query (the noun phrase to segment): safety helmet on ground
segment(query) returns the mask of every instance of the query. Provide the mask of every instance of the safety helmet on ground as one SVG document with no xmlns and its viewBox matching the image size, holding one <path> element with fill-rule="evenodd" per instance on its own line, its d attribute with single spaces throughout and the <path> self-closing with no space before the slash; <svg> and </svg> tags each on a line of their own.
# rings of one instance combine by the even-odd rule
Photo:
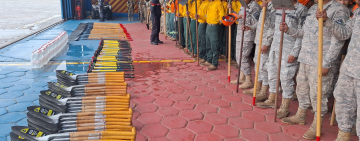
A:
<svg viewBox="0 0 360 141">
<path fill-rule="evenodd" d="M 222 22 L 224 26 L 231 26 L 237 19 L 237 14 L 233 13 L 231 13 L 222 17 Z"/>
</svg>

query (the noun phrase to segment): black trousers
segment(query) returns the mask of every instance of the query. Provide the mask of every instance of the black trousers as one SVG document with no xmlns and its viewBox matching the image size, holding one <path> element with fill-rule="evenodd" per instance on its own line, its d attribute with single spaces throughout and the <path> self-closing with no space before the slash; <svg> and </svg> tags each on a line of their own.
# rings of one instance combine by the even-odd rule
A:
<svg viewBox="0 0 360 141">
<path fill-rule="evenodd" d="M 151 17 L 153 28 L 152 26 L 152 30 L 151 37 L 150 38 L 151 42 L 158 42 L 159 40 L 160 24 L 160 18 L 162 17 Z"/>
</svg>

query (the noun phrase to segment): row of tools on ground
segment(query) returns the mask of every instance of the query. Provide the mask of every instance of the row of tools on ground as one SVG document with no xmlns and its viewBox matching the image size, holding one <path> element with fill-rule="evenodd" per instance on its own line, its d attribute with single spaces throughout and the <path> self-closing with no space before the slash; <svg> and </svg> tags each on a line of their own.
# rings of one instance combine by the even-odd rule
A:
<svg viewBox="0 0 360 141">
<path fill-rule="evenodd" d="M 67 71 L 61 70 L 56 70 L 57 82 L 48 82 L 48 90 L 41 91 L 39 97 L 39 102 L 40 106 L 33 106 L 27 107 L 28 112 L 27 117 L 28 126 L 13 126 L 10 135 L 12 141 L 81 141 L 131 141 L 135 140 L 136 129 L 131 125 L 132 110 L 129 106 L 130 95 L 127 92 L 127 84 L 124 77 L 127 76 L 124 72 L 106 72 L 79 74 L 77 75 Z"/>
<path fill-rule="evenodd" d="M 131 50 L 132 50 L 128 41 L 110 40 L 101 40 L 98 48 L 95 52 L 91 62 L 90 63 L 87 71 L 88 73 L 95 72 L 124 72 L 125 79 L 126 78 L 132 78 L 134 77 L 133 70 L 134 72 L 133 62 L 131 54 Z"/>
</svg>

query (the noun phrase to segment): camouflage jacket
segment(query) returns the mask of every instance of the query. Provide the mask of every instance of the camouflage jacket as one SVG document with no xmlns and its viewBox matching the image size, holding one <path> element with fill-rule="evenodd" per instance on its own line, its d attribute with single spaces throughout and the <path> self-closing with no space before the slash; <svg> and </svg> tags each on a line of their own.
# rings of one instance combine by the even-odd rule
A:
<svg viewBox="0 0 360 141">
<path fill-rule="evenodd" d="M 335 22 L 327 20 L 324 24 L 331 24 L 332 26 L 332 30 L 336 31 L 340 31 L 339 34 L 335 34 L 335 37 L 340 40 L 344 40 L 349 39 L 352 35 L 352 38 L 349 44 L 348 48 L 348 52 L 341 66 L 340 72 L 357 79 L 360 79 L 360 66 L 358 63 L 360 59 L 360 29 L 360 7 L 353 12 L 353 16 L 346 24 L 339 22 Z"/>
<path fill-rule="evenodd" d="M 253 0 L 248 4 L 249 8 L 249 9 L 243 8 L 241 8 L 238 14 L 241 15 L 245 14 L 244 13 L 244 10 L 246 9 L 246 21 L 245 25 L 247 26 L 251 26 L 256 24 L 258 22 L 260 14 L 261 9 L 260 5 Z M 250 31 L 245 31 L 244 36 L 244 41 L 254 41 L 255 35 L 255 31 L 249 30 Z M 239 19 L 238 20 L 239 23 L 237 29 L 238 30 L 236 39 L 237 41 L 241 41 L 241 34 L 242 32 L 241 27 L 243 23 L 243 18 Z"/>
<path fill-rule="evenodd" d="M 128 10 L 134 10 L 135 2 L 134 0 L 129 0 L 127 3 Z"/>
<path fill-rule="evenodd" d="M 316 12 L 318 8 L 318 4 L 314 4 L 308 11 L 303 27 L 298 29 L 294 28 L 289 28 L 287 34 L 298 38 L 302 38 L 302 47 L 299 54 L 298 60 L 299 62 L 315 66 L 317 66 L 318 58 L 318 21 L 316 17 Z M 334 35 L 337 34 L 338 31 L 331 30 L 331 24 L 324 24 L 323 29 L 323 59 L 322 66 L 325 68 L 330 68 L 333 63 L 337 58 L 345 41 L 337 40 Z M 341 4 L 334 0 L 331 0 L 322 7 L 327 11 L 328 20 L 341 23 L 345 23 L 349 18 L 349 12 L 345 6 Z"/>
<path fill-rule="evenodd" d="M 272 2 L 269 2 L 267 8 L 265 16 L 265 20 L 263 32 L 262 45 L 270 46 L 273 40 L 274 31 L 275 23 L 275 10 L 273 7 L 273 6 Z M 261 20 L 259 20 L 257 23 L 251 26 L 251 30 L 255 31 L 256 29 L 255 43 L 259 45 L 261 27 Z M 258 19 L 262 19 L 262 15 L 261 13 Z M 261 12 L 262 13 L 262 9 Z"/>
<path fill-rule="evenodd" d="M 298 29 L 302 27 L 308 10 L 306 7 L 299 3 L 298 3 L 294 5 L 295 9 L 293 10 L 285 10 L 286 18 L 285 16 L 285 21 L 289 27 L 290 28 Z M 301 47 L 301 45 L 302 39 L 291 36 L 287 34 L 284 34 L 283 45 L 283 52 L 284 52 L 291 55 L 295 57 L 298 57 Z M 272 50 L 277 52 L 279 51 L 280 43 L 281 32 L 279 29 L 280 24 L 282 21 L 282 10 L 278 9 L 277 11 L 276 9 L 275 31 L 274 36 L 275 36 L 274 40 L 272 44 Z"/>
</svg>

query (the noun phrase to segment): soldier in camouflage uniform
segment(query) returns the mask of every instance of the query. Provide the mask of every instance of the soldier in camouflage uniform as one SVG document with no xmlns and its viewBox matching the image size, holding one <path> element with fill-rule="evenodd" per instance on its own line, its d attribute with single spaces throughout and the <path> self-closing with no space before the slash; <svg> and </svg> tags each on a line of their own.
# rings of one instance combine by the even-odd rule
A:
<svg viewBox="0 0 360 141">
<path fill-rule="evenodd" d="M 282 104 L 277 114 L 277 118 L 281 118 L 286 117 L 289 113 L 289 108 L 290 100 L 293 96 L 295 83 L 293 78 L 294 78 L 299 66 L 299 62 L 295 59 L 298 57 L 301 47 L 301 38 L 297 38 L 284 33 L 282 56 L 282 58 L 279 58 L 279 53 L 281 32 L 279 29 L 280 24 L 282 21 L 282 10 L 276 10 L 275 30 L 274 39 L 271 46 L 268 69 L 269 75 L 269 84 L 270 88 L 269 90 L 270 94 L 268 98 L 265 102 L 256 104 L 259 108 L 274 108 L 275 106 L 276 85 L 277 79 L 278 64 L 278 60 L 281 59 L 281 65 L 280 76 L 281 86 L 283 90 L 282 95 Z M 307 8 L 303 5 L 297 2 L 297 0 L 293 0 L 294 4 L 295 10 L 286 10 L 285 13 L 286 14 L 285 21 L 289 26 L 289 28 L 301 28 L 303 24 L 307 14 Z"/>
<path fill-rule="evenodd" d="M 357 129 L 357 135 L 360 140 L 360 116 L 358 110 L 360 109 L 359 105 L 360 87 L 360 66 L 358 63 L 360 59 L 360 42 L 359 38 L 360 30 L 360 9 L 356 9 L 353 16 L 346 24 L 341 21 L 333 21 L 327 17 L 329 12 L 318 12 L 316 16 L 324 18 L 324 24 L 331 25 L 330 31 L 335 32 L 334 36 L 340 40 L 344 40 L 348 39 L 352 36 L 348 49 L 348 53 L 345 58 L 341 66 L 340 71 L 340 75 L 336 87 L 334 91 L 334 96 L 336 100 L 335 111 L 339 129 L 338 135 L 336 141 L 350 141 L 350 133 L 354 125 L 356 124 Z M 356 0 L 357 4 L 360 0 Z"/>
<path fill-rule="evenodd" d="M 133 21 L 133 17 L 134 11 L 135 1 L 133 0 L 128 0 L 127 4 L 128 10 L 128 21 Z"/>
<path fill-rule="evenodd" d="M 144 8 L 145 3 L 144 0 L 139 0 L 138 5 L 138 18 L 142 24 L 143 22 L 144 21 L 146 16 L 145 15 L 145 6 Z"/>
<path fill-rule="evenodd" d="M 103 4 L 104 0 L 98 0 L 99 10 L 99 14 L 100 20 L 98 21 L 103 22 L 104 22 L 104 15 L 103 13 L 104 9 L 103 11 L 104 7 L 103 5 L 105 4 Z"/>
<path fill-rule="evenodd" d="M 261 49 L 261 56 L 259 72 L 258 85 L 256 99 L 258 101 L 263 101 L 266 99 L 269 86 L 268 79 L 268 70 L 267 72 L 268 65 L 268 61 L 270 46 L 272 42 L 273 38 L 275 24 L 275 10 L 272 5 L 271 0 L 269 3 L 265 2 L 262 3 L 262 7 L 267 7 L 264 26 L 263 33 L 262 43 L 263 47 Z M 255 42 L 256 45 L 255 56 L 253 60 L 255 64 L 254 70 L 256 70 L 257 56 L 258 51 L 260 48 L 259 46 L 261 22 L 260 21 L 250 27 L 245 26 L 245 30 L 249 29 L 253 31 L 257 30 L 256 31 Z M 244 94 L 251 95 L 253 94 L 254 88 L 251 88 L 253 89 L 243 91 Z M 259 19 L 262 19 L 262 14 L 261 14 Z"/>
<path fill-rule="evenodd" d="M 296 79 L 297 83 L 296 91 L 299 102 L 299 107 L 295 116 L 283 118 L 282 122 L 290 124 L 305 124 L 305 118 L 307 110 L 310 106 L 317 107 L 317 74 L 318 66 L 317 68 L 318 56 L 318 21 L 316 17 L 316 12 L 318 8 L 317 3 L 309 9 L 303 28 L 288 28 L 287 23 L 282 23 L 280 29 L 285 31 L 288 35 L 299 38 L 302 38 L 302 46 L 298 58 L 300 65 L 299 72 Z M 331 83 L 334 77 L 334 60 L 336 60 L 344 43 L 344 41 L 337 40 L 334 36 L 338 31 L 331 30 L 331 24 L 324 23 L 323 44 L 323 53 L 324 55 L 322 71 L 323 76 L 322 85 L 321 114 L 321 119 L 323 119 L 323 115 L 327 112 L 327 93 L 331 85 Z M 324 10 L 326 10 L 330 18 L 327 20 L 342 23 L 344 23 L 348 20 L 349 14 L 346 7 L 334 0 L 324 0 Z M 314 120 L 309 129 L 303 136 L 306 139 L 316 139 L 316 112 Z M 312 110 L 316 111 L 316 107 Z"/>
<path fill-rule="evenodd" d="M 255 31 L 248 30 L 250 31 L 245 31 L 244 35 L 244 39 L 242 51 L 242 63 L 240 67 L 241 67 L 240 76 L 240 81 L 242 84 L 238 87 L 242 89 L 252 88 L 254 85 L 252 81 L 250 64 L 249 60 L 251 59 L 249 57 L 254 44 L 255 35 Z M 236 44 L 236 59 L 237 63 L 239 63 L 239 59 L 241 43 L 242 26 L 243 20 L 242 16 L 244 12 L 244 10 L 247 10 L 246 22 L 245 25 L 248 26 L 252 26 L 256 24 L 258 22 L 260 14 L 261 9 L 260 5 L 255 2 L 257 1 L 251 0 L 245 0 L 249 7 L 249 9 L 243 8 L 241 8 L 238 14 L 241 17 L 238 22 L 239 22 L 237 29 Z"/>
</svg>

